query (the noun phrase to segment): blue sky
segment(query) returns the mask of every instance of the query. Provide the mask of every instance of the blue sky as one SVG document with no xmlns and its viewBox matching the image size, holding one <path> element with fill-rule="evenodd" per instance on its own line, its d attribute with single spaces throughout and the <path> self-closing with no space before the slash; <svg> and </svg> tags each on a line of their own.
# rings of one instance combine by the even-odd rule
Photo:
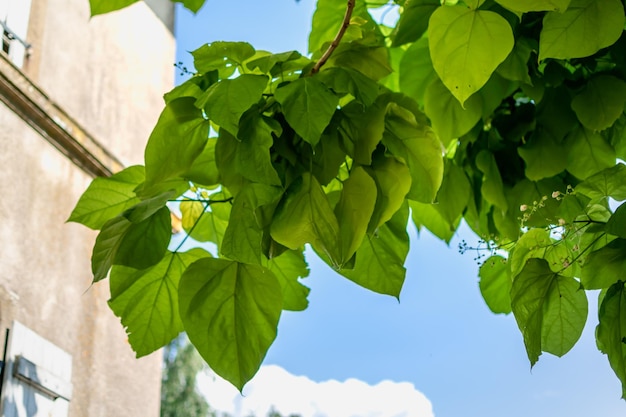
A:
<svg viewBox="0 0 626 417">
<path fill-rule="evenodd" d="M 512 316 L 493 315 L 488 309 L 479 294 L 476 264 L 471 253 L 460 255 L 455 248 L 462 237 L 471 244 L 477 239 L 465 229 L 448 247 L 426 232 L 419 236 L 411 226 L 411 251 L 406 265 L 408 272 L 400 303 L 393 298 L 370 293 L 336 274 L 309 253 L 311 275 L 305 282 L 311 289 L 309 310 L 298 313 L 284 313 L 279 328 L 278 338 L 266 357 L 265 364 L 279 366 L 291 374 L 304 376 L 316 382 L 354 378 L 373 385 L 385 380 L 410 382 L 431 401 L 435 415 L 439 417 L 477 416 L 484 417 L 555 417 L 614 417 L 626 415 L 626 402 L 620 400 L 621 388 L 606 359 L 595 347 L 594 330 L 596 323 L 596 294 L 590 294 L 590 315 L 587 326 L 578 345 L 562 359 L 544 353 L 531 372 L 524 349 L 521 335 Z M 179 7 L 177 19 L 178 60 L 192 69 L 191 51 L 205 43 L 218 40 L 247 41 L 257 48 L 278 52 L 295 49 L 305 54 L 311 18 L 315 5 L 314 0 L 252 0 L 227 1 L 207 0 L 207 5 L 195 16 Z"/>
</svg>

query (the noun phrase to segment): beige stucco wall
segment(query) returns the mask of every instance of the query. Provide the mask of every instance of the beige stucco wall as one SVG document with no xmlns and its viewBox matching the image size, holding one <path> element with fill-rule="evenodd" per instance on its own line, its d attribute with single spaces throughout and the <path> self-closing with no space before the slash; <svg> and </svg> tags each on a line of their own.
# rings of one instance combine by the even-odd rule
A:
<svg viewBox="0 0 626 417">
<path fill-rule="evenodd" d="M 90 255 L 96 234 L 83 226 L 65 223 L 74 205 L 92 179 L 4 105 L 0 103 L 0 264 L 0 330 L 10 326 L 13 320 L 18 320 L 72 355 L 74 393 L 70 405 L 70 416 L 108 417 L 113 416 L 157 417 L 159 413 L 161 356 L 159 352 L 138 360 L 134 356 L 118 318 L 113 315 L 106 304 L 109 295 L 107 281 L 91 286 Z M 34 0 L 29 41 L 34 45 L 33 56 L 23 69 L 33 82 L 126 165 L 142 163 L 145 142 L 162 108 L 162 94 L 173 86 L 174 39 L 171 33 L 145 4 L 138 4 L 120 12 L 89 19 L 88 0 Z"/>
<path fill-rule="evenodd" d="M 175 42 L 172 33 L 145 3 L 140 2 L 120 11 L 90 18 L 88 0 L 33 0 L 31 42 L 34 46 L 31 61 L 25 67 L 25 72 L 56 102 L 117 156 L 126 166 L 143 162 L 143 152 L 148 136 L 162 109 L 162 95 L 174 86 Z"/>
</svg>

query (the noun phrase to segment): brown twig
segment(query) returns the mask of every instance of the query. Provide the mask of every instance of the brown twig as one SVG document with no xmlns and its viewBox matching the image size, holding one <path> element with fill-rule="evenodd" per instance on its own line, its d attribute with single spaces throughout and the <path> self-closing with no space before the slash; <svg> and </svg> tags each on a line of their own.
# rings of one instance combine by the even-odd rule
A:
<svg viewBox="0 0 626 417">
<path fill-rule="evenodd" d="M 327 49 L 322 56 L 316 63 L 311 70 L 311 75 L 316 74 L 327 61 L 338 46 L 348 27 L 350 23 L 351 18 L 355 5 L 355 0 L 348 0 L 345 14 L 340 28 L 337 34 Z"/>
</svg>

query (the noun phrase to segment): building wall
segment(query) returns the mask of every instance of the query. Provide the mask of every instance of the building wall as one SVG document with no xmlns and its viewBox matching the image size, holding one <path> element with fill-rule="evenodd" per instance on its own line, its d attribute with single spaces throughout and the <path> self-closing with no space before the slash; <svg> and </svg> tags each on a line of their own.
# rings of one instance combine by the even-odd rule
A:
<svg viewBox="0 0 626 417">
<path fill-rule="evenodd" d="M 65 223 L 74 205 L 91 180 L 91 176 L 72 161 L 29 123 L 0 102 L 0 248 L 0 329 L 9 328 L 13 320 L 17 320 L 72 355 L 72 376 L 73 392 L 68 415 L 96 417 L 122 416 L 155 417 L 159 416 L 161 356 L 160 351 L 142 359 L 135 358 L 119 320 L 112 313 L 105 302 L 109 299 L 108 281 L 91 285 L 90 256 L 96 233 L 80 225 Z M 28 41 L 33 44 L 32 54 L 23 67 L 23 72 L 38 88 L 125 165 L 142 163 L 145 144 L 162 108 L 162 94 L 173 87 L 174 39 L 171 30 L 146 4 L 140 3 L 122 11 L 89 19 L 88 0 L 33 0 Z M 161 5 L 160 13 L 174 10 Z"/>
</svg>

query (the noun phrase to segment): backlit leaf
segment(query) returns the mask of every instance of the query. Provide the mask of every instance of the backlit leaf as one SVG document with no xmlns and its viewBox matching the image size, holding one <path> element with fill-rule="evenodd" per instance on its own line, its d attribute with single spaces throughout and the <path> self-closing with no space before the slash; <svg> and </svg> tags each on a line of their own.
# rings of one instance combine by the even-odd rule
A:
<svg viewBox="0 0 626 417">
<path fill-rule="evenodd" d="M 194 161 L 202 152 L 208 140 L 209 122 L 203 118 L 201 110 L 195 107 L 193 98 L 185 97 L 174 100 L 167 104 L 149 138 L 145 153 L 146 171 L 145 193 L 150 193 L 150 189 L 169 179 L 180 177 L 187 172 Z"/>
<path fill-rule="evenodd" d="M 584 291 L 578 289 L 577 281 L 572 278 L 564 277 L 552 271 L 546 261 L 542 259 L 529 259 L 519 275 L 513 281 L 511 292 L 511 307 L 523 336 L 528 356 L 532 366 L 536 363 L 543 350 L 561 356 L 571 349 L 581 335 L 587 316 L 587 302 Z"/>
<path fill-rule="evenodd" d="M 113 266 L 110 277 L 111 297 L 108 303 L 115 314 L 120 318 L 128 334 L 130 343 L 138 357 L 144 356 L 167 344 L 184 329 L 180 319 L 178 303 L 178 286 L 180 278 L 188 265 L 200 258 L 209 257 L 209 253 L 196 247 L 188 252 L 180 253 L 168 252 L 160 262 L 148 269 L 140 270 L 123 266 Z"/>
<path fill-rule="evenodd" d="M 68 221 L 80 223 L 92 229 L 96 230 L 101 229 L 108 220 L 116 216 L 125 210 L 135 205 L 140 201 L 136 196 L 134 191 L 137 186 L 143 182 L 145 178 L 144 169 L 142 166 L 132 166 L 107 178 L 97 178 L 92 181 L 87 190 L 83 193 L 71 214 Z"/>
<path fill-rule="evenodd" d="M 590 56 L 599 50 L 615 43 L 622 33 L 624 26 L 624 9 L 621 0 L 572 0 L 568 8 L 563 12 L 547 12 L 543 20 L 543 27 L 540 35 L 539 56 L 540 61 L 549 58 L 566 59 Z"/>
<path fill-rule="evenodd" d="M 198 72 L 203 73 L 215 70 L 219 70 L 219 75 L 221 79 L 225 79 L 231 76 L 234 72 L 237 66 L 241 66 L 246 60 L 254 55 L 255 51 L 251 45 L 245 42 L 230 42 L 218 41 L 203 45 L 203 46 L 192 52 L 194 59 L 194 65 Z"/>
<path fill-rule="evenodd" d="M 356 253 L 354 269 L 343 269 L 339 271 L 344 276 L 363 287 L 378 293 L 391 295 L 398 298 L 406 275 L 406 270 L 403 266 L 409 250 L 409 239 L 406 231 L 408 216 L 408 209 L 406 205 L 396 212 L 392 219 L 378 228 L 376 233 L 366 235 Z"/>
<path fill-rule="evenodd" d="M 463 105 L 470 96 L 481 88 L 488 80 L 497 67 L 509 54 L 513 48 L 514 42 L 513 34 L 509 24 L 503 17 L 496 13 L 484 10 L 472 10 L 461 6 L 439 7 L 431 16 L 428 31 L 431 58 L 435 69 L 440 78 L 445 85 L 458 100 Z"/>
<path fill-rule="evenodd" d="M 596 337 L 599 345 L 603 353 L 607 354 L 611 367 L 622 383 L 622 398 L 626 398 L 626 343 L 624 343 L 626 335 L 626 289 L 623 281 L 619 281 L 610 287 L 601 302 L 599 310 L 599 323 L 596 329 Z"/>
<path fill-rule="evenodd" d="M 535 11 L 553 11 L 562 12 L 566 10 L 571 0 L 497 0 L 495 1 L 508 9 L 517 12 L 523 12 L 523 13 Z"/>
<path fill-rule="evenodd" d="M 222 259 L 204 258 L 192 263 L 183 274 L 179 286 L 179 303 L 181 318 L 190 340 L 210 366 L 212 370 L 241 390 L 257 371 L 269 347 L 275 339 L 277 327 L 282 308 L 281 288 L 275 276 L 268 269 L 255 265 L 247 265 Z"/>
<path fill-rule="evenodd" d="M 505 212 L 508 210 L 508 205 L 503 186 L 501 175 L 494 156 L 488 151 L 481 151 L 476 158 L 476 164 L 483 174 L 481 190 L 484 198 L 489 202 Z"/>
<path fill-rule="evenodd" d="M 610 217 L 606 224 L 606 229 L 607 233 L 626 239 L 626 204 L 621 204 Z"/>
<path fill-rule="evenodd" d="M 511 302 L 510 293 L 512 282 L 508 265 L 506 259 L 495 254 L 485 261 L 481 266 L 479 272 L 480 279 L 479 284 L 480 290 L 484 300 L 491 311 L 496 314 L 509 314 L 511 311 Z"/>
<path fill-rule="evenodd" d="M 310 243 L 316 251 L 326 255 L 334 265 L 340 265 L 339 234 L 339 224 L 326 195 L 315 178 L 306 172 L 300 179 L 295 181 L 288 189 L 276 212 L 271 228 L 271 235 L 274 240 L 287 247 L 295 250 L 303 247 L 305 243 Z"/>
<path fill-rule="evenodd" d="M 296 250 L 289 250 L 278 256 L 266 261 L 265 265 L 275 276 L 281 285 L 283 297 L 283 310 L 296 311 L 300 311 L 305 310 L 308 306 L 308 296 L 310 289 L 302 284 L 298 278 L 306 278 L 309 274 L 309 270 L 302 251 Z"/>
<path fill-rule="evenodd" d="M 243 74 L 236 78 L 224 80 L 211 86 L 197 101 L 196 105 L 204 109 L 208 117 L 222 128 L 226 129 L 233 135 L 237 135 L 239 128 L 239 121 L 244 112 L 261 99 L 261 96 L 267 85 L 268 81 L 268 77 L 264 75 Z"/>
<path fill-rule="evenodd" d="M 394 158 L 386 157 L 382 157 L 376 159 L 368 171 L 376 183 L 377 189 L 377 195 L 376 204 L 368 228 L 368 232 L 372 233 L 380 226 L 390 220 L 403 204 L 406 196 L 409 192 L 412 181 L 408 167 L 403 163 Z"/>
<path fill-rule="evenodd" d="M 581 281 L 586 289 L 604 289 L 625 278 L 626 264 L 626 239 L 620 239 L 618 238 L 597 250 L 590 252 L 582 268 Z"/>
<path fill-rule="evenodd" d="M 567 164 L 567 149 L 558 141 L 554 137 L 547 129 L 538 128 L 533 133 L 528 142 L 523 146 L 518 148 L 518 152 L 525 163 L 525 175 L 531 180 L 535 181 L 554 176 L 564 171 Z"/>
<path fill-rule="evenodd" d="M 401 59 L 399 69 L 399 80 L 400 90 L 405 94 L 411 97 L 419 103 L 425 105 L 425 95 L 428 87 L 434 80 L 438 79 L 431 60 L 428 43 L 428 38 L 421 38 L 410 46 L 404 53 Z M 437 119 L 440 121 L 443 117 L 448 116 L 444 110 L 437 115 L 443 115 Z M 444 124 L 438 122 L 438 127 L 434 127 L 436 131 L 440 131 Z M 437 102 L 433 99 L 430 103 L 431 108 L 436 108 Z M 450 92 L 446 89 L 446 95 L 453 98 Z M 434 123 L 433 116 L 429 116 Z M 450 126 L 455 125 L 455 123 L 449 123 Z M 444 89 L 446 87 L 440 83 Z M 456 103 L 460 108 L 460 103 Z M 446 140 L 442 136 L 441 140 Z"/>
<path fill-rule="evenodd" d="M 626 166 L 620 163 L 612 167 L 608 168 L 589 177 L 583 182 L 576 186 L 576 191 L 594 199 L 610 197 L 618 201 L 626 200 Z"/>
<path fill-rule="evenodd" d="M 257 209 L 262 206 L 276 202 L 282 194 L 282 189 L 266 185 L 253 183 L 245 186 L 235 198 L 220 250 L 221 254 L 230 259 L 249 264 L 261 264 L 263 226 L 257 219 Z"/>
</svg>

